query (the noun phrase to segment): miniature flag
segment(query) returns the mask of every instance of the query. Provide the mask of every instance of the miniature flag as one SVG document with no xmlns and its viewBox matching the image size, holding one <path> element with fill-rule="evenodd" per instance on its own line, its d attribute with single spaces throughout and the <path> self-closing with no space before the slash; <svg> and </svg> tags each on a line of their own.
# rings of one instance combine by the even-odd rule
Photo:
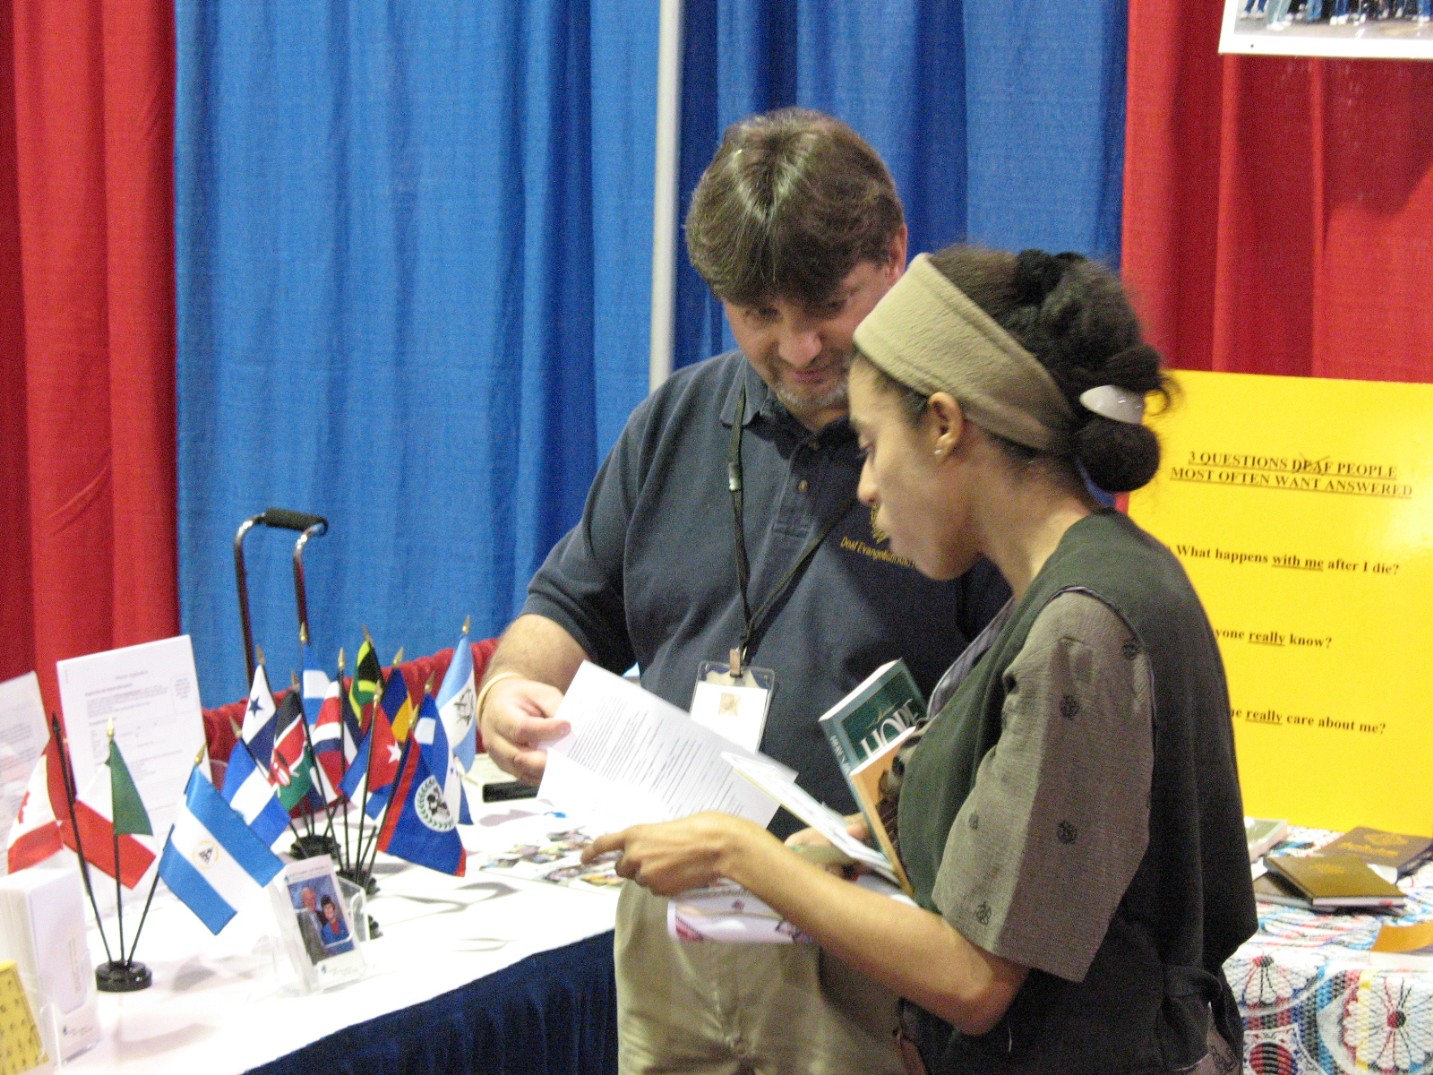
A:
<svg viewBox="0 0 1433 1075">
<path fill-rule="evenodd" d="M 271 763 L 274 742 L 277 730 L 276 705 L 268 681 L 264 666 L 261 662 L 256 666 L 241 731 L 241 736 L 260 765 L 267 769 Z"/>
<path fill-rule="evenodd" d="M 425 761 L 430 771 L 439 779 L 449 811 L 462 824 L 472 824 L 463 784 L 463 770 L 459 761 L 449 747 L 447 736 L 433 696 L 425 695 L 413 731 L 413 736 L 425 754 Z"/>
<path fill-rule="evenodd" d="M 196 766 L 190 774 L 182 809 L 169 834 L 160 861 L 159 874 L 171 891 L 199 917 L 215 935 L 231 920 L 242 897 L 267 884 L 282 868 L 282 861 L 264 844 Z"/>
<path fill-rule="evenodd" d="M 61 828 L 49 789 L 55 786 L 63 787 L 63 776 L 55 738 L 51 737 L 36 765 L 19 808 L 19 812 L 9 832 L 7 846 L 7 866 L 10 873 L 38 864 L 62 850 Z"/>
<path fill-rule="evenodd" d="M 370 638 L 366 635 L 359 648 L 355 661 L 354 674 L 350 682 L 349 695 L 353 710 L 358 714 L 363 730 L 367 730 L 370 717 L 368 709 L 383 688 L 384 681 L 380 662 Z"/>
<path fill-rule="evenodd" d="M 279 800 L 267 773 L 260 768 L 243 743 L 238 743 L 230 757 L 226 770 L 222 793 L 223 797 L 244 820 L 266 846 L 271 846 L 289 826 L 288 814 Z"/>
<path fill-rule="evenodd" d="M 299 805 L 313 788 L 313 761 L 305 731 L 302 705 L 298 692 L 291 690 L 286 694 L 278 712 L 280 728 L 275 740 L 271 770 L 272 779 L 279 799 L 286 810 L 291 811 Z"/>
<path fill-rule="evenodd" d="M 343 734 L 341 686 L 337 679 L 328 684 L 326 696 L 314 707 L 315 717 L 310 728 L 311 747 L 326 800 L 333 803 L 338 797 L 346 766 L 343 745 Z M 309 712 L 309 702 L 305 700 L 305 713 Z"/>
<path fill-rule="evenodd" d="M 414 709 L 407 684 L 399 669 L 395 666 L 391 669 L 380 698 L 379 706 L 387 716 L 393 737 L 400 744 L 407 740 L 414 716 Z"/>
<path fill-rule="evenodd" d="M 98 766 L 85 792 L 75 800 L 74 827 L 62 827 L 62 840 L 73 850 L 80 851 L 89 863 L 130 888 L 135 888 L 155 858 L 154 851 L 136 836 L 153 834 L 149 818 L 115 740 L 111 734 L 107 759 Z M 118 867 L 115 860 L 116 836 L 119 850 Z"/>
<path fill-rule="evenodd" d="M 306 636 L 301 643 L 303 668 L 303 673 L 301 683 L 304 708 L 307 714 L 317 714 L 329 692 L 330 681 L 326 673 L 320 666 L 313 652 L 313 648 Z"/>
<path fill-rule="evenodd" d="M 378 837 L 378 849 L 407 861 L 457 876 L 464 875 L 466 856 L 455 821 L 446 804 L 440 784 L 428 769 L 422 749 L 416 749 L 412 743 L 405 747 L 400 776 Z"/>
<path fill-rule="evenodd" d="M 392 785 L 397 775 L 402 750 L 394 739 L 386 716 L 381 707 L 375 707 L 368 731 L 360 743 L 358 751 L 341 784 L 341 789 L 351 802 L 360 802 L 369 816 L 376 819 L 382 814 L 388 802 Z"/>
<path fill-rule="evenodd" d="M 452 752 L 458 758 L 462 771 L 466 772 L 473 765 L 476 755 L 477 732 L 475 706 L 476 690 L 471 644 L 466 626 L 462 633 L 437 695 L 436 701 Z"/>
</svg>

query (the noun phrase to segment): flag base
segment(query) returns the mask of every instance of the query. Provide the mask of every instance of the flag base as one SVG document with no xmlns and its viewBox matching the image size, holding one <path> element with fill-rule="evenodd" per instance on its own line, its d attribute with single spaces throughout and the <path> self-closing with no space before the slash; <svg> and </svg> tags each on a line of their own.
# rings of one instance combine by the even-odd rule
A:
<svg viewBox="0 0 1433 1075">
<path fill-rule="evenodd" d="M 142 990 L 152 985 L 152 974 L 146 965 L 130 959 L 123 962 L 113 961 L 106 962 L 97 967 L 95 972 L 98 990 L 104 992 L 130 992 Z"/>
<path fill-rule="evenodd" d="M 290 849 L 290 854 L 296 859 L 306 859 L 329 855 L 339 861 L 340 846 L 334 836 L 315 833 L 298 836 Z"/>
</svg>

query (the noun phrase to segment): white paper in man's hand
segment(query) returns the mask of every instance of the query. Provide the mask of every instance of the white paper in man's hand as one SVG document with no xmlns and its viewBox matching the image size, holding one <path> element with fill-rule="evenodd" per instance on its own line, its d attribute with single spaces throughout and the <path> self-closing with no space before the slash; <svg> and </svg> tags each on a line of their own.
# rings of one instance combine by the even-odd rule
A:
<svg viewBox="0 0 1433 1075">
<path fill-rule="evenodd" d="M 692 721 L 687 714 L 634 683 L 589 663 L 583 663 L 569 687 L 556 715 L 570 724 L 573 732 L 550 746 L 539 796 L 597 831 L 614 831 L 635 824 L 673 820 L 708 810 L 722 811 L 767 826 L 778 804 L 758 788 L 736 774 L 723 755 L 733 753 L 732 742 Z"/>
</svg>

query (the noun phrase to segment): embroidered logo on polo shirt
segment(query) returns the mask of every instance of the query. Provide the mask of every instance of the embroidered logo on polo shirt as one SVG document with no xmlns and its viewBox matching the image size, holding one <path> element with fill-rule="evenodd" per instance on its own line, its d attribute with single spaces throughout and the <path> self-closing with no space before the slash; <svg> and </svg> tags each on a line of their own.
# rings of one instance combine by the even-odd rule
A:
<svg viewBox="0 0 1433 1075">
<path fill-rule="evenodd" d="M 840 549 L 853 552 L 871 559 L 901 567 L 914 569 L 913 562 L 892 552 L 886 547 L 890 536 L 876 524 L 877 509 L 873 507 L 869 513 L 869 541 L 859 536 L 843 535 L 840 539 Z"/>
</svg>

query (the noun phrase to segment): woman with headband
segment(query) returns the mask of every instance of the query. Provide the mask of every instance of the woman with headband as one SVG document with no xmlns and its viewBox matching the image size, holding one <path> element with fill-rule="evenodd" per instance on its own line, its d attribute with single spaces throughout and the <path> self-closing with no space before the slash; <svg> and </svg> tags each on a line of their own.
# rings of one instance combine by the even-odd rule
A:
<svg viewBox="0 0 1433 1075">
<path fill-rule="evenodd" d="M 984 555 L 1012 587 L 1012 601 L 936 687 L 918 744 L 903 755 L 898 818 L 899 849 L 919 906 L 904 905 L 857 888 L 797 856 L 759 827 L 718 813 L 628 830 L 595 840 L 589 855 L 620 849 L 619 873 L 668 895 L 725 877 L 744 885 L 832 952 L 904 996 L 902 1047 L 910 1071 L 1055 1075 L 1239 1071 L 1243 1025 L 1221 965 L 1256 927 L 1226 685 L 1213 633 L 1182 568 L 1166 548 L 1090 494 L 1089 484 L 1118 493 L 1145 485 L 1159 467 L 1158 442 L 1142 422 L 1146 395 L 1167 396 L 1166 380 L 1115 275 L 1076 255 L 957 246 L 917 259 L 856 331 L 858 356 L 850 376 L 851 415 L 867 455 L 859 492 L 896 551 L 932 578 L 954 578 Z"/>
</svg>

